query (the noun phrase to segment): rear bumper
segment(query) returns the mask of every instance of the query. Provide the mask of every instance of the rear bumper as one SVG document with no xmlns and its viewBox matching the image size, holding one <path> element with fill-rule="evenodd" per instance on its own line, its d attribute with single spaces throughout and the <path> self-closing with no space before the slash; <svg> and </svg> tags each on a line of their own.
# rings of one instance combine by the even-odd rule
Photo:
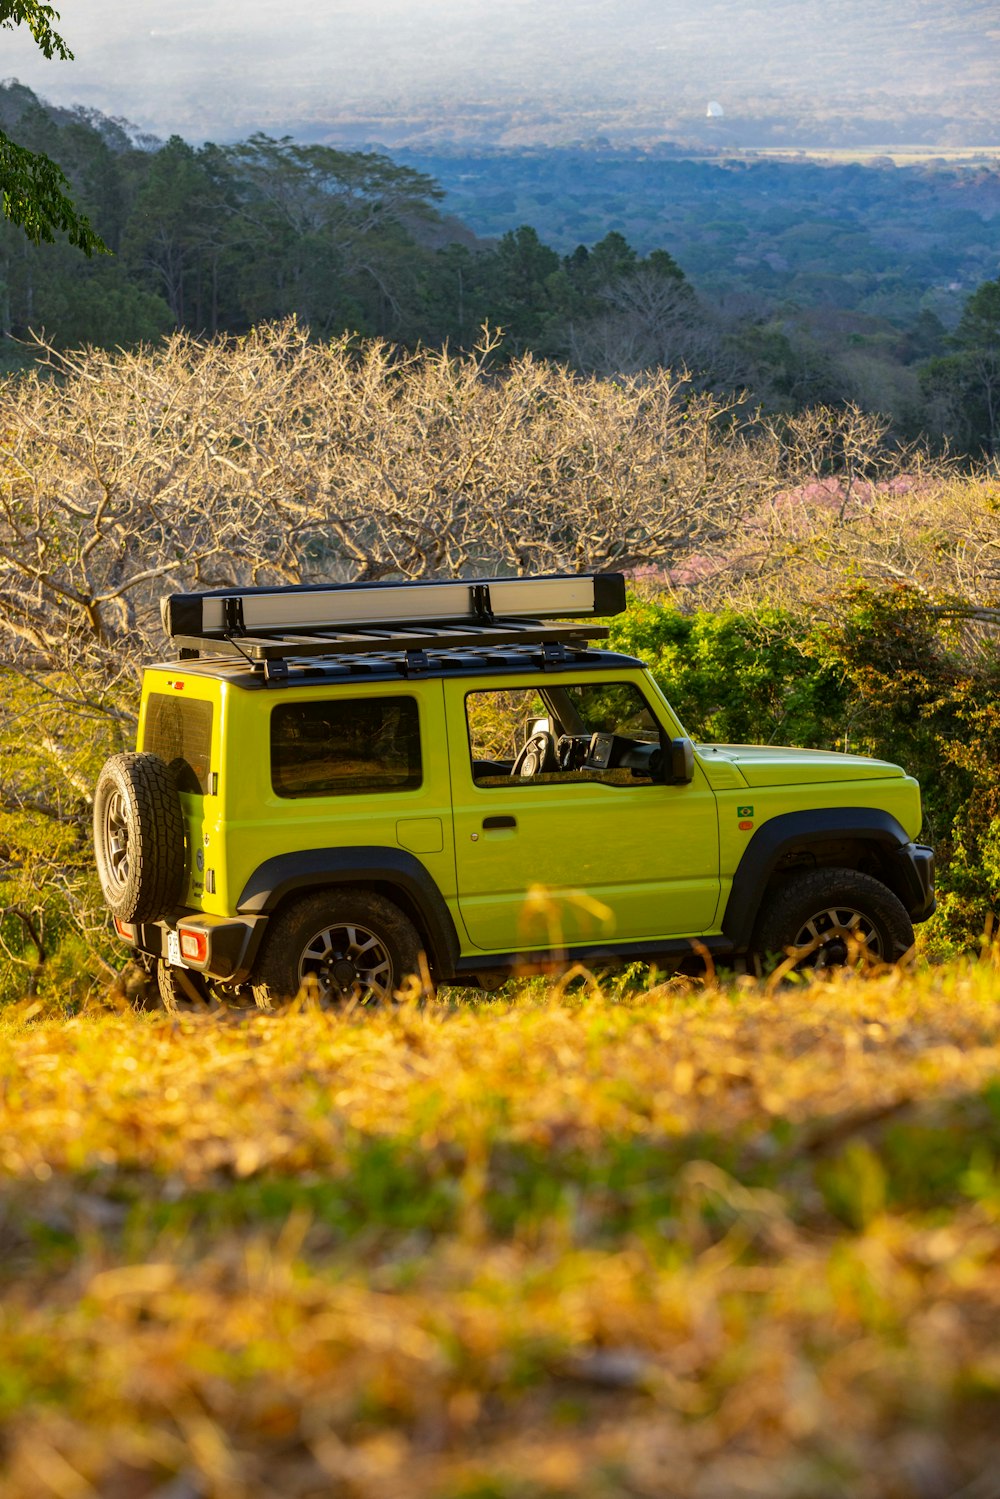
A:
<svg viewBox="0 0 1000 1499">
<path fill-rule="evenodd" d="M 918 923 L 928 919 L 936 909 L 934 882 L 935 863 L 933 848 L 909 842 L 893 851 L 894 872 L 897 877 L 896 885 L 897 891 L 912 921 Z"/>
<path fill-rule="evenodd" d="M 141 951 L 151 956 L 222 982 L 238 985 L 247 981 L 267 920 L 266 916 L 226 918 L 181 911 L 172 922 L 164 920 L 133 926 L 134 937 L 130 938 L 119 929 L 119 933 Z M 178 928 L 204 935 L 205 954 L 201 959 L 179 955 Z"/>
</svg>

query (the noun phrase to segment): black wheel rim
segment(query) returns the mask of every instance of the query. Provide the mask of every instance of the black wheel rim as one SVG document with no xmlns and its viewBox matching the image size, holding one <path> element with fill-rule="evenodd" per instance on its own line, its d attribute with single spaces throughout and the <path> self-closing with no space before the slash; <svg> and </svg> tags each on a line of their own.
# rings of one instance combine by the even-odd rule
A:
<svg viewBox="0 0 1000 1499">
<path fill-rule="evenodd" d="M 881 960 L 885 957 L 881 933 L 870 916 L 849 905 L 830 905 L 813 914 L 801 926 L 792 945 L 797 950 L 807 949 L 802 960 L 803 964 L 812 967 L 844 966 L 857 952 L 863 952 L 873 959 Z"/>
<path fill-rule="evenodd" d="M 124 887 L 128 880 L 130 868 L 130 843 L 129 822 L 124 798 L 119 790 L 114 790 L 108 800 L 105 810 L 103 826 L 107 870 L 110 881 L 118 888 Z"/>
<path fill-rule="evenodd" d="M 392 957 L 383 939 L 369 928 L 358 922 L 336 922 L 323 927 L 306 943 L 299 960 L 297 977 L 300 988 L 313 979 L 319 984 L 321 1002 L 340 1003 L 351 1001 L 362 1003 L 375 1003 L 391 998 L 395 980 Z"/>
</svg>

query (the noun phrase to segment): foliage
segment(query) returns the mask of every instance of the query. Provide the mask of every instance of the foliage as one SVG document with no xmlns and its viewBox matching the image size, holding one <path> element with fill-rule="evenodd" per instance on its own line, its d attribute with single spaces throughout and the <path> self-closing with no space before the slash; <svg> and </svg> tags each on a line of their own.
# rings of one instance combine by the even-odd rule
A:
<svg viewBox="0 0 1000 1499">
<path fill-rule="evenodd" d="M 921 378 L 932 419 L 957 442 L 969 450 L 993 457 L 1000 446 L 1000 279 L 983 282 L 967 299 L 956 332 L 950 341 L 955 351 L 930 360 L 922 367 Z"/>
<path fill-rule="evenodd" d="M 318 337 L 353 334 L 391 336 L 407 343 L 474 345 L 484 323 L 505 328 L 504 358 L 531 351 L 571 358 L 581 368 L 641 369 L 651 362 L 680 365 L 705 359 L 695 333 L 707 316 L 674 260 L 662 249 L 640 259 L 618 233 L 562 259 L 525 227 L 506 233 L 495 246 L 479 243 L 462 226 L 442 220 L 437 207 L 442 192 L 430 177 L 376 153 L 346 152 L 257 134 L 235 145 L 193 147 L 176 136 L 151 151 L 113 121 L 51 110 L 17 84 L 0 88 L 0 106 L 35 150 L 55 152 L 68 163 L 76 190 L 117 255 L 99 277 L 88 275 L 66 255 L 37 256 L 0 232 L 2 330 L 19 338 L 41 327 L 60 348 L 86 342 L 127 347 L 172 327 L 199 333 L 244 333 L 260 322 L 294 315 Z"/>
<path fill-rule="evenodd" d="M 127 746 L 119 722 L 95 709 L 66 708 L 79 684 L 52 673 L 43 682 L 19 676 L 7 665 L 0 672 L 3 706 L 0 716 L 3 750 L 0 766 L 0 1003 L 34 992 L 50 993 L 54 986 L 73 997 L 85 993 L 96 980 L 106 982 L 117 957 L 109 937 L 106 911 L 96 878 L 90 836 L 90 792 L 106 755 Z"/>
<path fill-rule="evenodd" d="M 53 242 L 58 232 L 65 233 L 70 244 L 90 255 L 107 249 L 85 215 L 80 213 L 66 190 L 69 184 L 64 172 L 44 152 L 33 152 L 12 140 L 0 130 L 0 189 L 4 214 L 36 244 L 42 241 Z M 37 0 L 0 0 L 0 28 L 11 29 L 22 24 L 27 26 L 45 57 L 71 60 L 72 54 L 52 25 L 60 18 L 54 8 Z"/>
<path fill-rule="evenodd" d="M 626 615 L 612 623 L 610 645 L 645 660 L 689 733 L 703 741 L 737 743 L 789 743 L 810 747 L 829 746 L 837 740 L 844 704 L 844 684 L 831 665 L 818 658 L 804 634 L 801 620 L 783 610 L 763 608 L 752 613 L 729 610 L 683 613 L 659 599 L 633 601 Z"/>
<path fill-rule="evenodd" d="M 499 149 L 453 145 L 436 149 L 416 141 L 399 157 L 434 177 L 446 191 L 445 206 L 483 237 L 501 237 L 517 212 L 555 252 L 570 256 L 581 239 L 594 242 L 613 230 L 625 236 L 640 257 L 664 246 L 686 269 L 706 297 L 749 297 L 781 308 L 786 324 L 804 333 L 840 324 L 839 342 L 893 340 L 903 327 L 930 331 L 935 313 L 953 327 L 968 289 L 995 272 L 999 242 L 995 213 L 996 151 L 968 163 L 949 161 L 944 152 L 931 160 L 912 159 L 902 170 L 892 159 L 873 155 L 864 163 L 792 153 L 771 156 L 719 142 L 705 150 L 661 140 L 641 145 L 553 144 Z"/>
<path fill-rule="evenodd" d="M 0 1020 L 0 1162 L 7 1208 L 0 1300 L 0 1417 L 8 1496 L 188 1488 L 211 1498 L 348 1491 L 362 1499 L 483 1493 L 603 1499 L 622 1493 L 679 1493 L 926 1495 L 929 1469 L 954 1493 L 996 1470 L 995 1335 L 1000 1248 L 998 972 L 989 963 L 785 988 L 723 990 L 691 981 L 603 993 L 591 983 L 484 1003 L 360 1014 L 137 1017 L 92 1009 L 71 1019 L 35 1004 L 9 1007 Z"/>
</svg>

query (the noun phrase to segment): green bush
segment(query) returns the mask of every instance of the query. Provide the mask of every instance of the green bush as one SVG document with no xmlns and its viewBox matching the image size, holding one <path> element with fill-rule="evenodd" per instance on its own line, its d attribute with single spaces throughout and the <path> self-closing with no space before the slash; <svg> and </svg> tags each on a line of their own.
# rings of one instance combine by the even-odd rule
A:
<svg viewBox="0 0 1000 1499">
<path fill-rule="evenodd" d="M 808 747 L 838 747 L 845 698 L 844 687 L 837 670 L 818 653 L 801 620 L 783 610 L 766 608 L 751 614 L 731 611 L 683 613 L 663 602 L 632 600 L 627 614 L 612 622 L 610 647 L 643 658 L 688 731 L 699 740 L 735 743 L 793 743 Z"/>
<path fill-rule="evenodd" d="M 55 990 L 68 1001 L 98 980 L 107 982 L 120 960 L 94 869 L 89 794 L 106 755 L 126 747 L 132 725 L 100 714 L 65 711 L 65 683 L 54 677 L 33 680 L 8 672 L 1 676 L 0 716 L 0 1002 Z"/>
</svg>

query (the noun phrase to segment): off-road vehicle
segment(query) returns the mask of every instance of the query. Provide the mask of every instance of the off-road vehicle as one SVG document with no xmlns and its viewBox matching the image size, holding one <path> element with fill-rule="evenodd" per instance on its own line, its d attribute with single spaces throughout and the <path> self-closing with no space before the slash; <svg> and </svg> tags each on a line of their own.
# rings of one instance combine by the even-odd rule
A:
<svg viewBox="0 0 1000 1499">
<path fill-rule="evenodd" d="M 843 963 L 858 943 L 880 960 L 896 960 L 913 944 L 913 925 L 934 911 L 932 851 L 914 842 L 921 825 L 920 788 L 899 766 L 860 756 L 801 749 L 692 743 L 642 662 L 593 645 L 609 631 L 594 621 L 625 609 L 624 578 L 607 575 L 237 590 L 174 595 L 163 601 L 163 622 L 178 657 L 145 670 L 136 753 L 112 756 L 97 781 L 94 818 L 97 864 L 116 929 L 155 969 L 165 1000 L 226 992 L 269 1005 L 310 985 L 330 1001 L 389 997 L 423 964 L 435 983 L 494 985 L 501 976 L 558 958 L 592 965 L 640 958 L 669 968 L 696 949 L 726 958 L 810 949 L 815 964 Z"/>
</svg>

